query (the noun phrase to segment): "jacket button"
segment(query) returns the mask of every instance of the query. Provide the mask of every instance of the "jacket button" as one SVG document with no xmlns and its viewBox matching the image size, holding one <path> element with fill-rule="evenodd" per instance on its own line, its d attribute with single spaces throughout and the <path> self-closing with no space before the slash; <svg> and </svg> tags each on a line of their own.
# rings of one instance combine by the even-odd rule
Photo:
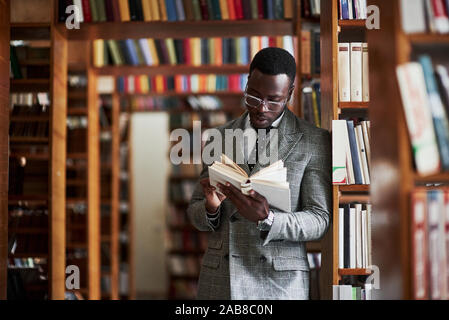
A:
<svg viewBox="0 0 449 320">
<path fill-rule="evenodd" d="M 260 261 L 262 262 L 266 262 L 267 260 L 267 258 L 263 255 L 260 256 Z"/>
</svg>

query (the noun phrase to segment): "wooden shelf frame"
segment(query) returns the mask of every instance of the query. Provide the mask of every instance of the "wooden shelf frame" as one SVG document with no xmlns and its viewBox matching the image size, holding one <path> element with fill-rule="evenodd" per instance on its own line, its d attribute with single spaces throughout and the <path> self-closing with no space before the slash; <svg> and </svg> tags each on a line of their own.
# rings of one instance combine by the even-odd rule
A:
<svg viewBox="0 0 449 320">
<path fill-rule="evenodd" d="M 69 40 L 121 39 L 134 38 L 177 38 L 202 37 L 207 37 L 212 34 L 217 37 L 239 36 L 286 35 L 294 35 L 295 30 L 292 26 L 292 20 L 210 20 L 208 21 L 179 21 L 175 22 L 159 21 L 146 22 L 140 21 L 123 22 L 119 23 L 113 22 L 104 22 L 82 23 L 79 29 L 68 30 L 63 23 L 58 23 L 57 27 L 63 32 Z"/>
<path fill-rule="evenodd" d="M 365 20 L 340 20 L 338 13 L 338 0 L 321 1 L 321 4 L 321 91 L 321 101 L 322 105 L 321 120 L 322 127 L 331 131 L 332 125 L 332 120 L 338 120 L 343 111 L 368 111 L 370 102 L 338 102 L 338 49 L 339 35 L 346 30 L 352 33 L 356 33 L 360 31 L 360 42 L 365 36 Z M 344 269 L 340 270 L 338 267 L 338 232 L 338 216 L 340 204 L 361 203 L 371 203 L 371 198 L 370 193 L 371 185 L 333 185 L 333 202 L 332 223 L 322 242 L 323 247 L 320 291 L 324 300 L 332 300 L 332 285 L 338 285 L 343 276 L 364 274 L 363 270 L 353 269 Z"/>
<path fill-rule="evenodd" d="M 367 31 L 370 59 L 370 88 L 372 92 L 381 92 L 382 94 L 373 96 L 370 105 L 370 115 L 373 125 L 371 129 L 372 144 L 371 149 L 372 157 L 371 161 L 372 185 L 377 194 L 373 198 L 373 207 L 380 215 L 373 215 L 372 222 L 373 263 L 379 267 L 382 275 L 380 281 L 381 290 L 375 291 L 375 298 L 382 299 L 413 299 L 413 287 L 411 245 L 411 211 L 410 196 L 416 185 L 421 183 L 448 182 L 448 173 L 443 173 L 428 177 L 419 177 L 415 172 L 409 136 L 396 73 L 397 66 L 412 61 L 413 55 L 413 50 L 416 45 L 427 47 L 442 44 L 449 45 L 449 35 L 423 34 L 406 35 L 402 29 L 400 15 L 400 5 L 399 0 L 386 1 L 372 0 L 370 4 L 377 5 L 382 13 L 380 20 L 382 29 Z M 388 168 L 388 178 L 385 177 L 385 168 Z M 391 286 L 393 282 L 397 285 Z"/>
<path fill-rule="evenodd" d="M 9 48 L 10 38 L 10 1 L 0 0 L 0 300 L 7 299 L 7 259 L 3 258 L 8 256 L 8 163 L 9 159 L 8 155 L 9 115 L 9 100 L 10 82 L 9 78 L 10 58 L 10 52 Z"/>
</svg>

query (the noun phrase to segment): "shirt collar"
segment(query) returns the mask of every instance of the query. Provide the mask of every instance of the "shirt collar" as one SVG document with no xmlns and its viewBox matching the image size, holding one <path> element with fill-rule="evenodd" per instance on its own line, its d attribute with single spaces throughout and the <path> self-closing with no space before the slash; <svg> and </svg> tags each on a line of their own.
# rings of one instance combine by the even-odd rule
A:
<svg viewBox="0 0 449 320">
<path fill-rule="evenodd" d="M 282 119 L 285 114 L 285 109 L 282 114 L 272 123 L 271 127 L 276 128 L 278 127 Z M 250 123 L 250 118 L 249 111 L 246 117 L 245 124 L 245 129 L 252 128 L 251 124 Z"/>
</svg>

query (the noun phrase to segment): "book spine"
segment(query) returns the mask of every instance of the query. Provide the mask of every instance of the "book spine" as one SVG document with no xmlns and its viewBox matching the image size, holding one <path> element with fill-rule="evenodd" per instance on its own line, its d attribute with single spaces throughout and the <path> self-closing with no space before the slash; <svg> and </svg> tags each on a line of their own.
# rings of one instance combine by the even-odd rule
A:
<svg viewBox="0 0 449 320">
<path fill-rule="evenodd" d="M 91 13 L 90 4 L 89 0 L 82 0 L 82 4 L 83 12 L 84 22 L 92 22 L 92 18 Z"/>
<path fill-rule="evenodd" d="M 130 18 L 129 5 L 128 0 L 118 0 L 119 2 L 120 14 L 122 22 L 123 21 L 128 21 L 132 20 Z"/>
<path fill-rule="evenodd" d="M 211 4 L 212 14 L 214 20 L 221 20 L 222 15 L 221 17 L 220 5 L 219 0 L 211 0 Z"/>
<path fill-rule="evenodd" d="M 115 21 L 114 18 L 114 9 L 113 0 L 105 0 L 105 4 L 106 18 L 107 21 Z"/>
<path fill-rule="evenodd" d="M 369 91 L 369 62 L 368 49 L 368 45 L 367 43 L 363 43 L 362 47 L 363 51 L 362 60 L 362 91 L 363 101 L 365 102 L 369 102 L 370 98 Z"/>
<path fill-rule="evenodd" d="M 428 248 L 429 252 L 430 290 L 430 298 L 433 300 L 439 300 L 441 297 L 440 283 L 441 272 L 440 265 L 441 267 L 440 260 L 441 244 L 444 239 L 440 239 L 439 224 L 440 216 L 439 218 L 440 212 L 443 213 L 443 203 L 442 192 L 439 190 L 431 190 L 427 192 L 428 210 L 427 209 L 428 232 Z"/>
<path fill-rule="evenodd" d="M 344 212 L 344 208 L 339 208 L 338 219 L 338 237 L 339 241 L 338 242 L 338 246 L 339 268 L 342 269 L 344 268 Z"/>
<path fill-rule="evenodd" d="M 95 0 L 90 0 L 90 5 L 92 18 L 93 22 L 98 22 L 99 20 L 98 12 L 98 8 L 96 3 Z"/>
<path fill-rule="evenodd" d="M 229 20 L 229 16 L 228 5 L 226 0 L 219 0 L 219 4 L 220 10 L 222 16 L 222 20 Z"/>
<path fill-rule="evenodd" d="M 184 7 L 183 5 L 183 1 L 181 0 L 176 0 L 176 4 L 177 20 L 180 21 L 184 21 L 186 20 Z"/>
<path fill-rule="evenodd" d="M 291 0 L 284 0 L 284 19 L 293 19 L 294 15 L 294 8 L 293 1 Z"/>
<path fill-rule="evenodd" d="M 443 104 L 439 94 L 434 74 L 432 62 L 429 56 L 420 56 L 419 60 L 423 69 L 431 113 L 432 114 L 435 132 L 439 147 L 442 166 L 444 170 L 449 171 L 449 126 L 447 116 L 445 112 Z"/>
<path fill-rule="evenodd" d="M 351 90 L 350 86 L 351 84 L 350 61 L 350 43 L 338 43 L 338 76 L 339 82 L 338 80 L 339 92 L 339 101 L 343 102 L 347 102 L 351 100 Z"/>
<path fill-rule="evenodd" d="M 131 61 L 130 61 L 132 65 L 138 65 L 139 63 L 136 50 L 135 51 L 135 46 L 132 39 L 126 39 L 125 42 L 126 48 Z"/>
<path fill-rule="evenodd" d="M 107 21 L 105 5 L 105 0 L 98 0 L 96 1 L 97 7 L 98 21 L 103 22 Z"/>
<path fill-rule="evenodd" d="M 159 6 L 159 14 L 161 18 L 161 21 L 167 21 L 168 19 L 167 15 L 167 11 L 166 0 L 158 0 Z"/>
<path fill-rule="evenodd" d="M 275 19 L 280 20 L 282 20 L 284 17 L 284 11 L 283 4 L 283 0 L 274 0 L 274 13 Z"/>
<path fill-rule="evenodd" d="M 343 229 L 344 245 L 343 252 L 344 268 L 350 268 L 350 208 L 351 208 L 349 204 L 345 204 L 347 205 L 344 205 L 344 225 Z"/>
<path fill-rule="evenodd" d="M 202 16 L 200 2 L 199 0 L 192 0 L 193 11 L 194 19 L 195 21 L 199 21 L 202 20 Z"/>
<path fill-rule="evenodd" d="M 343 20 L 347 20 L 350 19 L 349 14 L 349 5 L 348 0 L 340 0 L 341 6 L 341 17 Z"/>
<path fill-rule="evenodd" d="M 167 20 L 172 22 L 177 20 L 177 16 L 176 9 L 175 0 L 166 0 Z"/>
<path fill-rule="evenodd" d="M 84 22 L 84 16 L 83 11 L 82 0 L 74 0 L 73 3 L 78 9 L 79 14 L 77 19 L 80 23 Z"/>
<path fill-rule="evenodd" d="M 191 21 L 195 20 L 193 10 L 193 2 L 190 0 L 183 0 L 183 5 L 185 12 L 185 20 L 190 21 Z"/>
<path fill-rule="evenodd" d="M 227 3 L 228 8 L 229 20 L 235 20 L 237 19 L 236 15 L 235 2 L 234 0 L 228 0 Z"/>
<path fill-rule="evenodd" d="M 149 22 L 147 21 L 152 21 L 153 19 L 151 7 L 151 1 L 149 0 L 142 0 L 143 18 L 144 21 Z"/>
<path fill-rule="evenodd" d="M 346 156 L 345 141 L 347 141 L 347 136 L 346 121 L 342 120 L 332 120 L 332 138 L 333 142 L 332 149 L 333 147 L 332 168 L 333 184 L 347 184 Z"/>
<path fill-rule="evenodd" d="M 349 267 L 352 269 L 356 268 L 356 209 L 354 208 L 350 208 L 349 221 L 349 244 L 350 242 L 349 249 L 349 256 L 350 262 Z"/>
<path fill-rule="evenodd" d="M 152 18 L 152 20 L 156 21 L 160 21 L 161 19 L 160 14 L 160 10 L 158 0 L 150 0 L 150 11 Z"/>
<path fill-rule="evenodd" d="M 210 17 L 209 14 L 208 1 L 206 0 L 199 0 L 200 2 L 200 6 L 201 10 L 202 20 L 206 20 L 213 19 L 213 17 Z"/>
<path fill-rule="evenodd" d="M 358 102 L 363 102 L 362 91 L 362 43 L 350 43 L 351 55 L 350 60 L 351 66 L 350 70 L 351 84 L 351 101 Z"/>
<path fill-rule="evenodd" d="M 349 140 L 350 148 L 352 163 L 354 174 L 355 184 L 363 184 L 362 173 L 360 165 L 359 154 L 358 150 L 357 149 L 357 144 L 354 129 L 354 123 L 352 120 L 348 120 L 347 123 L 348 136 Z"/>
<path fill-rule="evenodd" d="M 236 19 L 238 20 L 242 20 L 244 19 L 243 6 L 242 1 L 244 0 L 234 0 L 234 4 L 236 15 Z"/>
</svg>

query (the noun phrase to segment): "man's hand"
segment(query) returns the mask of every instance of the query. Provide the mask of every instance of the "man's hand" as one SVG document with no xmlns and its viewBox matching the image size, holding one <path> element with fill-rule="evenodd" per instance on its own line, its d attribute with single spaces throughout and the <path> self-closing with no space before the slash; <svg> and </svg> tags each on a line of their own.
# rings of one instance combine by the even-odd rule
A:
<svg viewBox="0 0 449 320">
<path fill-rule="evenodd" d="M 257 223 L 258 221 L 263 220 L 268 217 L 269 209 L 269 205 L 265 197 L 253 190 L 250 192 L 249 196 L 244 195 L 241 191 L 231 184 L 227 183 L 226 185 L 218 184 L 220 191 L 226 195 L 236 207 L 240 214 L 250 221 Z"/>
<path fill-rule="evenodd" d="M 205 178 L 200 180 L 200 183 L 203 189 L 204 194 L 206 199 L 206 209 L 209 213 L 213 213 L 216 212 L 220 205 L 222 201 L 223 201 L 227 198 L 226 197 L 216 192 L 216 188 L 210 185 L 210 183 L 209 178 Z"/>
</svg>

